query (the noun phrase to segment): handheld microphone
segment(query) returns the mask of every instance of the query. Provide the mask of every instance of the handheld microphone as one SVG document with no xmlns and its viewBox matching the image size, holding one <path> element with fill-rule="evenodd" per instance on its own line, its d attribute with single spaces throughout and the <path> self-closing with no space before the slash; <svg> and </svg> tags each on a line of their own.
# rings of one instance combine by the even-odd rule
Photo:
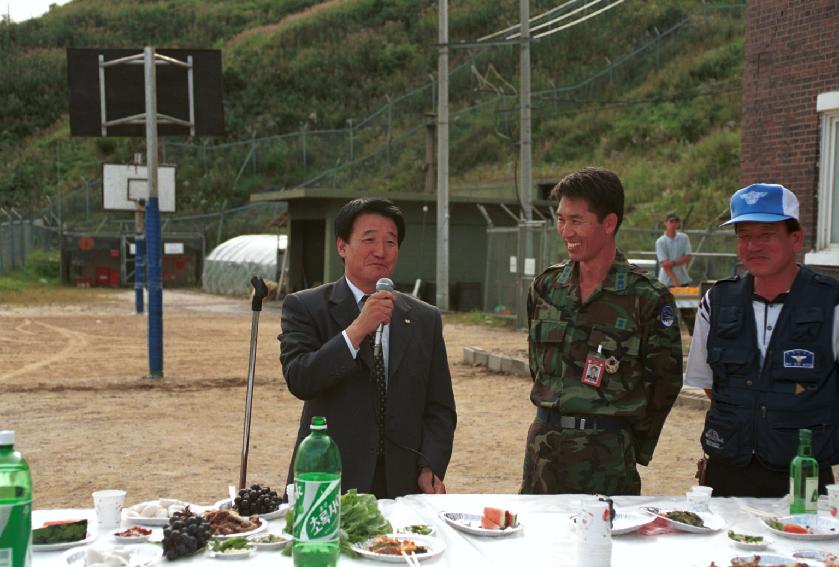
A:
<svg viewBox="0 0 839 567">
<path fill-rule="evenodd" d="M 381 343 L 384 325 L 382 322 L 376 330 L 374 345 L 374 356 L 377 357 L 381 354 Z M 375 287 L 376 291 L 386 291 L 393 292 L 394 288 L 392 280 L 388 278 L 380 278 L 377 282 Z"/>
</svg>

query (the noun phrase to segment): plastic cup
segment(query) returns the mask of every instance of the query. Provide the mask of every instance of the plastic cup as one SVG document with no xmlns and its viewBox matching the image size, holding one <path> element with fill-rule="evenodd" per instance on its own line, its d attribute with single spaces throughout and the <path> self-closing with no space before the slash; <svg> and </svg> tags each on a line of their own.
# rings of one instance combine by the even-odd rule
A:
<svg viewBox="0 0 839 567">
<path fill-rule="evenodd" d="M 832 517 L 837 517 L 837 514 L 839 514 L 839 484 L 831 484 L 826 486 L 827 493 L 828 499 L 828 508 L 829 512 Z"/>
<path fill-rule="evenodd" d="M 110 528 L 119 527 L 126 491 L 122 490 L 113 489 L 98 491 L 92 493 L 93 501 L 99 527 L 104 528 Z"/>
<path fill-rule="evenodd" d="M 709 506 L 710 504 L 713 488 L 706 486 L 694 486 L 686 494 L 686 498 L 691 509 L 695 512 L 709 512 L 710 510 Z"/>
</svg>

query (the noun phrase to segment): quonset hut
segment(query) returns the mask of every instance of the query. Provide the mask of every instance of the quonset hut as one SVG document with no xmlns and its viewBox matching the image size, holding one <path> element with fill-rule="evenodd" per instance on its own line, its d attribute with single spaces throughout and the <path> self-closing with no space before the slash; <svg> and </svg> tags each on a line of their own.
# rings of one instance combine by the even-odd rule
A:
<svg viewBox="0 0 839 567">
<path fill-rule="evenodd" d="M 203 290 L 212 293 L 230 295 L 249 295 L 251 291 L 250 279 L 255 275 L 274 282 L 278 281 L 278 270 L 282 263 L 282 256 L 285 252 L 287 240 L 286 235 L 268 234 L 250 234 L 237 236 L 220 244 L 205 258 L 202 281 Z"/>
</svg>

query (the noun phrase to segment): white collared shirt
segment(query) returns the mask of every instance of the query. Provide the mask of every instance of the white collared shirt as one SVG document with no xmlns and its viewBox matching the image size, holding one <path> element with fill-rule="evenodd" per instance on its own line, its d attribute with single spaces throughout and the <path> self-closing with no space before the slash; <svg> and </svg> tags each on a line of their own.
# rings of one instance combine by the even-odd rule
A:
<svg viewBox="0 0 839 567">
<path fill-rule="evenodd" d="M 387 382 L 389 363 L 389 343 L 390 325 L 386 324 L 383 328 L 381 343 L 385 370 L 385 381 Z M 356 304 L 361 310 L 361 302 L 365 294 L 357 286 L 353 284 L 349 278 L 345 276 L 346 282 L 355 299 Z M 355 359 L 360 349 L 354 347 L 345 330 L 341 332 L 353 358 Z"/>
</svg>

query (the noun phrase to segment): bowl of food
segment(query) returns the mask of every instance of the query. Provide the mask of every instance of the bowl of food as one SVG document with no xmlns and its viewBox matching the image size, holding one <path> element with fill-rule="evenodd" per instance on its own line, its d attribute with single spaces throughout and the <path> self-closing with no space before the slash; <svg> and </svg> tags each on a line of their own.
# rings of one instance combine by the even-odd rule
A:
<svg viewBox="0 0 839 567">
<path fill-rule="evenodd" d="M 247 538 L 249 542 L 253 544 L 257 549 L 262 551 L 279 550 L 283 548 L 291 542 L 293 538 L 289 535 L 267 534 L 262 535 L 254 535 Z"/>
<path fill-rule="evenodd" d="M 256 546 L 243 537 L 234 537 L 224 540 L 214 541 L 210 542 L 208 551 L 210 556 L 217 559 L 243 559 L 250 556 Z"/>
<path fill-rule="evenodd" d="M 152 530 L 138 526 L 133 526 L 129 528 L 121 531 L 114 532 L 112 535 L 115 541 L 122 544 L 126 544 L 141 543 L 147 541 L 152 534 Z"/>
<path fill-rule="evenodd" d="M 732 530 L 728 530 L 728 537 L 732 544 L 739 548 L 752 551 L 756 551 L 766 549 L 772 542 L 772 540 L 763 536 L 742 533 L 738 533 Z"/>
</svg>

